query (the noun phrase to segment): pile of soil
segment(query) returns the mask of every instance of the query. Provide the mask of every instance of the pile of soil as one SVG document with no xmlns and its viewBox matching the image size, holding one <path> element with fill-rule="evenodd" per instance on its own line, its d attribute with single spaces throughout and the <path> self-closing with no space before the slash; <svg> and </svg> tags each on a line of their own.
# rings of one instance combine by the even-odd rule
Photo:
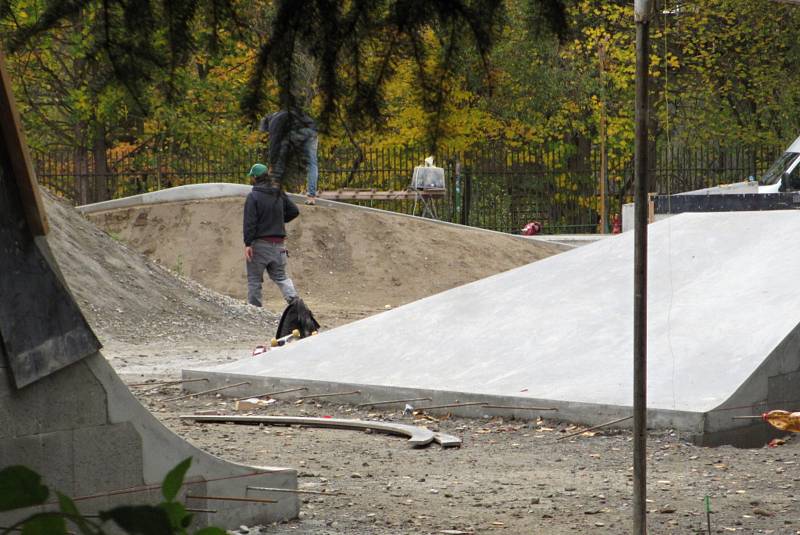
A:
<svg viewBox="0 0 800 535">
<path fill-rule="evenodd" d="M 325 328 L 338 325 L 547 257 L 565 250 L 566 246 L 405 217 L 397 214 L 318 204 L 300 207 L 301 215 L 288 225 L 289 272 L 298 290 Z M 243 198 L 225 198 L 177 203 L 168 203 L 95 213 L 88 216 L 98 226 L 148 257 L 217 291 L 238 299 L 246 299 L 246 280 L 242 238 Z M 270 281 L 264 281 L 265 306 L 278 312 L 284 306 L 277 289 Z"/>
<path fill-rule="evenodd" d="M 197 283 L 168 270 L 106 234 L 87 221 L 73 208 L 42 190 L 51 230 L 47 241 L 72 292 L 89 322 L 104 345 L 114 344 L 133 345 L 160 343 L 168 347 L 185 343 L 237 341 L 243 339 L 267 339 L 274 333 L 277 322 L 275 315 L 267 311 L 246 305 L 240 301 L 207 289 Z"/>
</svg>

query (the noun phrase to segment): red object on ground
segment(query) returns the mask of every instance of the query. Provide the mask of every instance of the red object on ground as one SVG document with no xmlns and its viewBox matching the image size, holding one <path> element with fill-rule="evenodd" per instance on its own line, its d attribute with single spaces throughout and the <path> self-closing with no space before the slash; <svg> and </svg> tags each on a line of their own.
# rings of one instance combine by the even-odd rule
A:
<svg viewBox="0 0 800 535">
<path fill-rule="evenodd" d="M 619 214 L 615 214 L 612 219 L 612 234 L 619 234 L 622 232 L 621 225 L 621 220 Z"/>
<path fill-rule="evenodd" d="M 521 234 L 527 236 L 536 235 L 540 233 L 542 228 L 542 224 L 537 221 L 531 221 L 526 224 L 521 230 Z"/>
<path fill-rule="evenodd" d="M 333 417 L 329 415 L 323 415 L 322 418 L 329 419 L 330 419 Z"/>
</svg>

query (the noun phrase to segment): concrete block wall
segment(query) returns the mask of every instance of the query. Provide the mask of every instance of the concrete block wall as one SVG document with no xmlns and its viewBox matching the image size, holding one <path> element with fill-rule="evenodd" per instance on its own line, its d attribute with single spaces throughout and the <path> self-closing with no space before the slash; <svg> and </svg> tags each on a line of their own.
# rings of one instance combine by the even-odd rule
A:
<svg viewBox="0 0 800 535">
<path fill-rule="evenodd" d="M 97 353 L 24 388 L 16 389 L 4 358 L 0 358 L 0 467 L 17 464 L 26 465 L 41 474 L 46 485 L 74 498 L 81 512 L 90 514 L 124 504 L 157 503 L 162 500 L 159 486 L 167 472 L 179 462 L 191 455 L 193 461 L 180 497 L 187 495 L 245 497 L 248 485 L 297 489 L 296 470 L 283 468 L 251 467 L 223 461 L 192 446 L 170 432 L 135 399 L 101 354 Z M 284 493 L 276 504 L 260 504 L 190 499 L 189 507 L 217 510 L 216 514 L 203 513 L 195 516 L 194 526 L 215 525 L 226 528 L 297 518 L 300 504 L 295 494 Z M 34 511 L 0 514 L 0 525 L 6 526 Z"/>
</svg>

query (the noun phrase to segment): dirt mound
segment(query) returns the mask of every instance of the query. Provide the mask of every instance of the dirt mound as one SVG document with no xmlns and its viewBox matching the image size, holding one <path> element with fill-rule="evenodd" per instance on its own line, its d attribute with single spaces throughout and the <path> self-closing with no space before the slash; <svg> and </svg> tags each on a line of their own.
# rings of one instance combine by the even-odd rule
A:
<svg viewBox="0 0 800 535">
<path fill-rule="evenodd" d="M 512 236 L 444 225 L 385 212 L 352 209 L 326 205 L 300 206 L 301 216 L 288 225 L 289 270 L 297 288 L 324 326 L 338 325 L 385 309 L 403 304 L 562 252 L 565 246 L 520 239 Z M 150 205 L 89 214 L 89 218 L 106 231 L 152 259 L 217 291 L 239 299 L 246 298 L 246 281 L 241 231 L 244 198 L 223 198 L 198 201 Z M 283 307 L 278 290 L 271 282 L 264 281 L 265 307 L 278 311 Z"/>
<path fill-rule="evenodd" d="M 104 344 L 112 343 L 137 344 L 158 341 L 179 344 L 188 341 L 195 343 L 205 341 L 223 342 L 242 339 L 267 339 L 275 331 L 276 317 L 271 313 L 248 306 L 239 301 L 206 289 L 196 282 L 180 277 L 116 240 L 87 221 L 76 210 L 42 190 L 51 230 L 47 239 L 72 292 L 98 336 Z"/>
</svg>

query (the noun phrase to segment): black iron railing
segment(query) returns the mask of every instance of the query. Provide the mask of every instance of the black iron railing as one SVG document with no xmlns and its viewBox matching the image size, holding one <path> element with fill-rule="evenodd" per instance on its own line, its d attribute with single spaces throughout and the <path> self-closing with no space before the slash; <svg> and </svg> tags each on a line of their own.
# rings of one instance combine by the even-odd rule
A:
<svg viewBox="0 0 800 535">
<path fill-rule="evenodd" d="M 520 148 L 492 147 L 469 151 L 439 150 L 434 156 L 436 165 L 445 168 L 447 195 L 433 202 L 439 219 L 506 232 L 516 232 L 531 220 L 541 221 L 545 233 L 591 233 L 599 231 L 601 160 L 598 146 L 554 144 Z M 219 182 L 246 183 L 249 165 L 263 159 L 263 150 L 249 147 L 233 147 L 218 151 L 165 151 L 142 147 L 135 151 L 107 151 L 105 162 L 97 162 L 92 153 L 73 152 L 34 154 L 35 167 L 41 184 L 75 204 L 81 204 L 188 184 Z M 653 189 L 660 193 L 675 193 L 740 181 L 761 175 L 781 152 L 780 147 L 704 147 L 692 148 L 659 146 L 654 150 L 652 170 Z M 319 155 L 320 177 L 319 185 L 322 190 L 353 188 L 384 190 L 404 190 L 409 186 L 414 167 L 422 164 L 428 153 L 417 147 L 367 148 L 362 149 L 321 147 Z M 632 156 L 612 153 L 608 157 L 606 175 L 607 213 L 619 213 L 632 192 Z M 405 200 L 361 201 L 357 203 L 405 213 L 420 209 L 420 204 Z M 291 188 L 298 192 L 303 185 L 295 184 Z"/>
</svg>

